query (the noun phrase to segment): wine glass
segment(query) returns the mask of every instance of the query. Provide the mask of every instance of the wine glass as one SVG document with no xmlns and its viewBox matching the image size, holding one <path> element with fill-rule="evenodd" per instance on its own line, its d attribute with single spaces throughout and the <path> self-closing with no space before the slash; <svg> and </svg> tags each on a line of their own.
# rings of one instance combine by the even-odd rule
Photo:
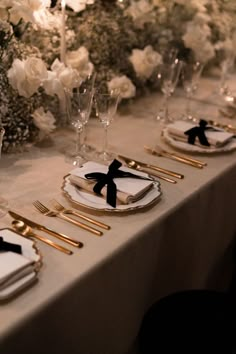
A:
<svg viewBox="0 0 236 354">
<path fill-rule="evenodd" d="M 220 95 L 224 97 L 224 99 L 229 100 L 230 102 L 230 97 L 232 97 L 232 92 L 230 88 L 229 87 L 229 79 L 232 73 L 234 68 L 235 58 L 235 53 L 234 53 L 231 51 L 226 51 L 223 59 L 220 65 L 221 70 L 220 85 L 219 91 Z"/>
<path fill-rule="evenodd" d="M 70 104 L 68 108 L 69 122 L 76 132 L 76 136 L 75 147 L 72 152 L 69 152 L 68 156 L 72 161 L 73 166 L 81 166 L 85 160 L 85 156 L 81 150 L 81 134 L 87 121 L 88 121 L 91 111 L 93 96 L 92 92 L 88 91 L 80 92 L 79 89 L 74 89 L 70 97 Z"/>
<path fill-rule="evenodd" d="M 165 124 L 165 125 L 173 121 L 169 115 L 169 98 L 172 96 L 174 92 L 179 79 L 180 73 L 182 68 L 183 62 L 176 58 L 172 64 L 167 64 L 165 63 L 160 65 L 157 70 L 156 78 L 158 82 L 162 92 L 164 96 L 164 105 L 159 111 L 156 117 L 156 120 L 161 122 Z"/>
<path fill-rule="evenodd" d="M 119 101 L 119 92 L 116 90 L 112 90 L 109 92 L 105 93 L 97 91 L 95 94 L 96 116 L 97 115 L 104 129 L 103 149 L 102 152 L 97 157 L 103 161 L 107 161 L 105 162 L 111 161 L 114 157 L 114 155 L 107 151 L 108 143 L 108 128 L 113 120 L 114 119 Z"/>
<path fill-rule="evenodd" d="M 191 108 L 191 101 L 198 88 L 200 79 L 204 66 L 200 61 L 193 61 L 195 62 L 188 63 L 184 63 L 183 66 L 181 74 L 182 82 L 183 86 L 186 96 L 186 106 L 185 111 L 182 117 L 183 120 L 191 120 L 194 118 L 193 115 Z"/>
<path fill-rule="evenodd" d="M 8 201 L 0 194 L 0 217 L 3 217 L 7 212 Z M 3 138 L 5 131 L 1 123 L 1 119 L 0 121 L 0 160 L 1 158 L 1 154 Z"/>
<path fill-rule="evenodd" d="M 94 152 L 95 148 L 90 145 L 87 144 L 87 124 L 89 120 L 91 113 L 93 104 L 92 104 L 95 91 L 96 72 L 91 73 L 93 74 L 87 76 L 87 77 L 82 83 L 79 89 L 79 90 L 81 93 L 86 92 L 90 92 L 92 96 L 90 111 L 88 115 L 85 117 L 88 119 L 83 120 L 83 129 L 82 133 L 83 137 L 81 147 L 81 152 L 82 152 L 84 156 L 88 156 L 88 157 Z"/>
</svg>

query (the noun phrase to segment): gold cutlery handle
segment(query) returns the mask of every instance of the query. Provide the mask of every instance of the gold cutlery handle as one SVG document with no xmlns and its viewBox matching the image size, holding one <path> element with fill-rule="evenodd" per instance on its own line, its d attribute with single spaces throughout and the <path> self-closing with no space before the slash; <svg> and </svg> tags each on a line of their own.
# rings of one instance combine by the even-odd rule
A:
<svg viewBox="0 0 236 354">
<path fill-rule="evenodd" d="M 158 178 L 166 181 L 170 183 L 174 183 L 172 184 L 178 183 L 174 180 L 169 178 L 156 173 L 150 173 L 150 171 L 149 171 L 145 168 L 140 168 L 137 170 L 142 171 L 146 173 L 152 175 L 150 176 L 154 176 Z"/>
<path fill-rule="evenodd" d="M 71 209 L 70 213 L 81 218 L 82 219 L 87 221 L 91 223 L 104 229 L 109 230 L 111 227 L 108 225 L 91 218 L 76 211 L 72 210 Z M 65 211 L 64 213 L 66 213 Z"/>
<path fill-rule="evenodd" d="M 60 251 L 69 255 L 73 254 L 74 253 L 70 250 L 61 246 L 60 245 L 55 243 L 48 239 L 43 237 L 44 236 L 40 236 L 37 234 L 33 233 L 32 236 L 41 241 L 51 246 Z"/>
<path fill-rule="evenodd" d="M 148 168 L 164 173 L 167 175 L 180 179 L 183 179 L 184 177 L 184 175 L 176 172 L 161 168 L 162 167 L 158 167 L 150 164 L 147 164 L 147 168 Z"/>
<path fill-rule="evenodd" d="M 178 155 L 174 153 L 171 153 L 172 156 L 178 157 L 187 161 L 193 162 L 194 163 L 198 165 L 206 166 L 207 164 L 208 163 L 202 162 L 200 161 L 195 159 L 184 156 Z"/>
<path fill-rule="evenodd" d="M 197 168 L 202 169 L 203 167 L 203 165 L 202 164 L 198 164 L 189 160 L 186 160 L 186 159 L 170 153 L 163 153 L 163 156 L 165 156 L 177 161 L 178 161 L 191 166 Z"/>
<path fill-rule="evenodd" d="M 83 243 L 79 241 L 73 239 L 69 237 L 68 236 L 61 233 L 55 232 L 57 231 L 52 230 L 49 228 L 43 226 L 43 227 L 40 228 L 41 231 L 44 231 L 51 235 L 56 237 L 61 240 L 76 247 L 81 248 L 83 247 Z"/>
<path fill-rule="evenodd" d="M 103 235 L 103 231 L 102 233 L 101 231 L 87 225 L 78 221 L 74 220 L 74 219 L 69 217 L 62 213 L 59 213 L 58 216 L 59 217 L 71 223 L 88 231 L 93 233 L 94 234 L 98 236 L 102 236 Z"/>
</svg>

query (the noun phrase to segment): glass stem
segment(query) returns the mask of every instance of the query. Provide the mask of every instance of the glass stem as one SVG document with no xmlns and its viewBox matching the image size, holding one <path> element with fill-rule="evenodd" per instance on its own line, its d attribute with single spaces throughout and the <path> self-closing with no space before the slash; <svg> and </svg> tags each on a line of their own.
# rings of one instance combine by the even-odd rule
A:
<svg viewBox="0 0 236 354">
<path fill-rule="evenodd" d="M 165 114 L 164 118 L 166 124 L 167 123 L 169 122 L 169 97 L 170 97 L 167 93 L 164 98 L 164 110 Z"/>
<path fill-rule="evenodd" d="M 187 119 L 191 117 L 192 116 L 191 113 L 191 94 L 189 93 L 187 93 L 186 100 L 186 115 Z"/>
<path fill-rule="evenodd" d="M 107 153 L 108 139 L 108 126 L 106 125 L 104 125 L 104 135 L 103 148 L 103 152 L 104 154 Z"/>
<path fill-rule="evenodd" d="M 76 139 L 75 152 L 76 156 L 79 155 L 79 154 L 81 150 L 81 132 L 84 130 L 82 129 L 84 128 L 80 127 L 76 129 Z"/>
</svg>

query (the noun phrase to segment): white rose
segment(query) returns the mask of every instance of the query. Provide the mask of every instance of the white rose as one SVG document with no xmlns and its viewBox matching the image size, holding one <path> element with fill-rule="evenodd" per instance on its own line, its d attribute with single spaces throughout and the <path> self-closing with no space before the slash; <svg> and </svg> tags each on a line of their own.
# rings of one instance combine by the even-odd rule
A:
<svg viewBox="0 0 236 354">
<path fill-rule="evenodd" d="M 43 107 L 40 107 L 34 111 L 32 115 L 34 122 L 34 123 L 38 129 L 46 134 L 48 134 L 50 133 L 56 128 L 55 123 L 55 119 L 53 115 L 50 111 L 45 112 Z"/>
<path fill-rule="evenodd" d="M 81 46 L 78 50 L 74 51 L 68 51 L 66 57 L 67 64 L 78 71 L 79 72 L 81 77 L 84 78 L 92 74 L 93 69 L 93 65 L 89 60 L 89 55 L 88 51 L 85 47 Z"/>
<path fill-rule="evenodd" d="M 78 12 L 83 11 L 86 7 L 87 4 L 93 4 L 95 0 L 86 0 L 82 1 L 74 0 L 67 0 L 67 5 L 72 8 L 73 11 Z"/>
<path fill-rule="evenodd" d="M 39 87 L 42 81 L 43 80 L 47 78 L 47 69 L 45 64 L 41 59 L 33 57 L 28 57 L 24 63 L 25 72 L 28 83 L 29 82 L 33 84 L 34 83 L 37 88 Z"/>
<path fill-rule="evenodd" d="M 146 46 L 144 50 L 136 49 L 132 50 L 132 54 L 129 58 L 131 62 L 138 77 L 139 77 L 144 80 L 148 79 L 152 74 L 156 66 L 160 64 L 162 62 L 162 58 L 160 54 L 157 52 L 153 50 L 152 46 Z"/>
<path fill-rule="evenodd" d="M 25 62 L 18 59 L 15 59 L 12 65 L 12 67 L 8 72 L 8 78 L 10 83 L 12 87 L 18 91 L 19 95 L 28 98 L 36 92 L 40 85 L 47 75 L 47 71 L 45 65 L 41 59 L 33 58 L 28 58 Z"/>
<path fill-rule="evenodd" d="M 77 70 L 72 69 L 71 67 L 66 67 L 59 75 L 58 77 L 60 81 L 62 84 L 62 86 L 68 90 L 72 90 L 74 88 L 79 86 L 81 82 L 81 80 L 77 71 Z"/>
<path fill-rule="evenodd" d="M 48 75 L 46 80 L 43 81 L 43 86 L 45 90 L 46 93 L 51 96 L 56 95 L 61 99 L 65 98 L 64 97 L 64 90 L 62 84 L 57 76 L 56 72 L 48 71 Z"/>
<path fill-rule="evenodd" d="M 127 76 L 123 75 L 123 76 L 113 78 L 109 83 L 108 81 L 108 86 L 109 90 L 118 90 L 121 98 L 129 98 L 134 97 L 136 93 L 136 89 L 132 82 L 131 81 Z"/>
</svg>

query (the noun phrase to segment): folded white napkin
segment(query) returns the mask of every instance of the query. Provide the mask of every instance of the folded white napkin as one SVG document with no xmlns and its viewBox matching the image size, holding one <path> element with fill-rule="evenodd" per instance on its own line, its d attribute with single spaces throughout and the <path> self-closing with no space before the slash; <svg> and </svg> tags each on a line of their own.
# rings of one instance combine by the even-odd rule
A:
<svg viewBox="0 0 236 354">
<path fill-rule="evenodd" d="M 0 290 L 1 290 L 7 287 L 21 278 L 34 271 L 34 269 L 33 264 L 34 264 L 33 260 L 31 260 L 20 254 L 19 254 L 12 252 L 0 252 Z"/>
<path fill-rule="evenodd" d="M 114 181 L 117 187 L 117 201 L 123 204 L 129 204 L 134 202 L 140 199 L 154 186 L 152 181 L 126 177 L 124 178 L 114 178 Z M 77 168 L 70 172 L 69 181 L 73 184 L 86 191 L 90 193 L 94 193 L 93 188 L 96 183 L 96 181 L 86 179 L 85 174 L 96 172 L 107 173 L 109 167 L 95 162 L 89 161 L 84 164 L 83 167 Z M 123 166 L 119 169 L 140 176 L 147 177 L 147 174 L 137 171 L 132 170 Z M 107 188 L 106 186 L 102 189 L 101 193 L 103 197 L 106 197 L 107 192 Z"/>
<path fill-rule="evenodd" d="M 173 123 L 172 123 L 167 126 L 167 133 L 177 140 L 187 142 L 188 140 L 188 136 L 183 133 L 190 129 L 197 126 L 197 123 L 188 122 L 184 121 L 177 121 Z M 229 141 L 233 136 L 235 134 L 227 132 L 222 129 L 217 128 L 217 131 L 205 130 L 205 134 L 210 145 L 215 147 L 219 147 L 224 145 L 229 142 Z M 199 141 L 199 140 L 197 136 L 195 143 L 197 145 L 202 146 Z"/>
</svg>

